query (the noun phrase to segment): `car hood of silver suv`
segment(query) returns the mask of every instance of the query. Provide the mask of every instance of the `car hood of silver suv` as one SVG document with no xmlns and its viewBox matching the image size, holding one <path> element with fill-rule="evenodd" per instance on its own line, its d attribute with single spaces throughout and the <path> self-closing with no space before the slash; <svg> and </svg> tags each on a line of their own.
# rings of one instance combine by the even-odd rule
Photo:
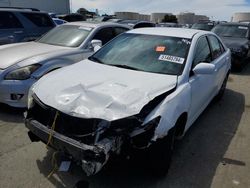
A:
<svg viewBox="0 0 250 188">
<path fill-rule="evenodd" d="M 22 43 L 12 44 L 0 46 L 0 54 L 1 60 L 0 65 L 0 69 L 5 69 L 15 64 L 28 59 L 36 56 L 41 55 L 49 54 L 61 51 L 63 51 L 71 49 L 71 48 L 59 46 L 51 45 L 42 43 L 34 42 L 29 42 L 25 43 Z"/>
</svg>

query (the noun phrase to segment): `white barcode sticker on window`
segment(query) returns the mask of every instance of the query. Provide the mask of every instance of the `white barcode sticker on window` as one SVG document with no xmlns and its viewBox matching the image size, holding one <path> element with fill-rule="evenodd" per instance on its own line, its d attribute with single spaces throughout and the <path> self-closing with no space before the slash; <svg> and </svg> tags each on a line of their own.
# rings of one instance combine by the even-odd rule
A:
<svg viewBox="0 0 250 188">
<path fill-rule="evenodd" d="M 173 56 L 169 55 L 165 55 L 161 54 L 158 59 L 158 60 L 171 62 L 181 64 L 183 64 L 185 60 L 184 58 Z"/>
<path fill-rule="evenodd" d="M 249 28 L 244 26 L 240 26 L 237 28 L 247 30 Z"/>
</svg>

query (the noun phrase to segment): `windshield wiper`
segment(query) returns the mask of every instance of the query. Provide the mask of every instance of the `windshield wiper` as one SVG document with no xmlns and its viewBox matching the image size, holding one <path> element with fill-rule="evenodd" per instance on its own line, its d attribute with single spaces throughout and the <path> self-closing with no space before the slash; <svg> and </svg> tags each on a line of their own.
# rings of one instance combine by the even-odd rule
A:
<svg viewBox="0 0 250 188">
<path fill-rule="evenodd" d="M 108 65 L 117 67 L 122 68 L 133 70 L 141 71 L 142 70 L 134 67 L 133 67 L 123 64 L 106 64 Z"/>
<path fill-rule="evenodd" d="M 95 62 L 99 63 L 104 64 L 101 60 L 93 56 L 90 56 L 88 59 Z"/>
</svg>

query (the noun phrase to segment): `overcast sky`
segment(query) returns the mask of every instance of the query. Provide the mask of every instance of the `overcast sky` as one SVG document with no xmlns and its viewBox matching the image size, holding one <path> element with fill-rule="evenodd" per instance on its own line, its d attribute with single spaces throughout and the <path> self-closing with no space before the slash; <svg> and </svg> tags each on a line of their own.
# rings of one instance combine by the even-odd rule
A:
<svg viewBox="0 0 250 188">
<path fill-rule="evenodd" d="M 168 12 L 176 14 L 180 12 L 188 11 L 193 12 L 197 14 L 204 14 L 208 16 L 214 20 L 225 20 L 230 21 L 231 18 L 234 12 L 250 12 L 250 0 L 71 0 L 72 8 L 75 12 L 78 8 L 83 7 L 89 10 L 93 10 L 98 9 L 101 13 L 105 12 L 111 14 L 117 11 L 130 11 L 149 14 L 153 12 Z"/>
</svg>

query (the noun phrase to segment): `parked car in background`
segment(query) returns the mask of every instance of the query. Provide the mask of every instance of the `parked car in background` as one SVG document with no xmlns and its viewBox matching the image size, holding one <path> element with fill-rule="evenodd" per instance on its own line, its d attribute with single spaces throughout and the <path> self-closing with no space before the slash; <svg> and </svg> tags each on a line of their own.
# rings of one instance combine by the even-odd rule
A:
<svg viewBox="0 0 250 188">
<path fill-rule="evenodd" d="M 227 47 L 230 48 L 232 55 L 232 65 L 235 69 L 240 70 L 241 70 L 244 64 L 248 63 L 250 55 L 250 25 L 247 23 L 223 23 L 218 25 L 212 30 L 212 31 L 218 35 L 222 40 Z"/>
<path fill-rule="evenodd" d="M 73 14 L 62 15 L 58 15 L 58 18 L 66 21 L 69 22 L 84 21 L 86 21 L 86 19 L 83 15 L 76 13 L 71 13 Z"/>
<path fill-rule="evenodd" d="M 47 32 L 54 27 L 55 27 L 55 24 L 51 18 L 48 14 L 44 12 L 40 12 L 40 11 L 36 9 L 20 8 L 0 8 L 0 45 L 19 42 L 24 42 L 31 41 L 36 39 Z"/>
<path fill-rule="evenodd" d="M 65 153 L 80 164 L 87 175 L 95 174 L 115 155 L 133 156 L 131 151 L 139 150 L 145 152 L 142 156 L 146 161 L 145 166 L 150 166 L 151 171 L 155 174 L 165 174 L 169 167 L 176 137 L 181 137 L 204 110 L 213 98 L 220 99 L 225 90 L 231 64 L 231 55 L 229 50 L 214 33 L 197 30 L 174 28 L 143 28 L 129 31 L 120 35 L 87 59 L 75 64 L 56 71 L 43 77 L 32 87 L 29 97 L 29 107 L 25 121 L 26 127 L 30 130 L 29 135 L 32 142 L 41 140 L 55 149 Z"/>
<path fill-rule="evenodd" d="M 156 27 L 180 27 L 178 23 L 177 23 L 163 22 L 165 23 L 160 23 L 156 24 Z"/>
<path fill-rule="evenodd" d="M 31 85 L 46 74 L 54 70 L 74 63 L 84 59 L 91 55 L 94 51 L 95 46 L 97 48 L 106 43 L 116 36 L 130 29 L 125 26 L 113 23 L 99 23 L 77 22 L 72 23 L 68 23 L 54 28 L 37 41 L 32 42 L 4 45 L 0 47 L 0 56 L 1 60 L 0 65 L 0 103 L 5 103 L 14 107 L 27 107 L 27 101 L 28 91 Z"/>
<path fill-rule="evenodd" d="M 118 23 L 122 21 L 124 19 L 113 18 L 111 19 L 109 19 L 108 22 Z"/>
<path fill-rule="evenodd" d="M 47 14 L 52 18 L 58 18 L 56 13 L 50 12 Z"/>
<path fill-rule="evenodd" d="M 57 18 L 52 18 L 56 25 L 61 25 L 67 23 L 67 21 Z"/>
<path fill-rule="evenodd" d="M 211 21 L 205 22 L 207 21 L 202 21 L 204 22 L 201 22 L 193 24 L 191 28 L 194 29 L 202 30 L 207 31 L 211 31 L 214 27 L 216 24 L 216 22 Z"/>
<path fill-rule="evenodd" d="M 114 18 L 114 16 L 110 16 L 108 15 L 106 16 L 100 16 L 90 19 L 93 21 L 100 22 L 104 22 L 109 21 L 109 20 Z"/>
<path fill-rule="evenodd" d="M 147 27 L 156 27 L 156 24 L 152 22 L 137 20 L 122 20 L 117 23 L 127 25 L 133 29 Z"/>
</svg>

